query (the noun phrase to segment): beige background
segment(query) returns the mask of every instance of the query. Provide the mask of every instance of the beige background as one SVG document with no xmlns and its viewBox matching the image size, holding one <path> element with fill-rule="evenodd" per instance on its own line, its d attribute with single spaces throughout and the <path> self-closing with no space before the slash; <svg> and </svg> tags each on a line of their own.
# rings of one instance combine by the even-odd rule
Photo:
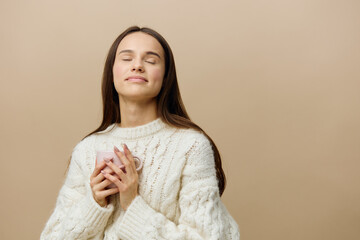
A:
<svg viewBox="0 0 360 240">
<path fill-rule="evenodd" d="M 222 199 L 240 227 L 242 240 L 360 239 L 360 110 L 360 1 L 280 0 L 194 1 L 116 1 L 72 0 L 52 1 L 48 0 L 24 1 L 1 0 L 0 5 L 0 75 L 1 139 L 0 143 L 1 239 L 37 239 L 53 208 L 63 180 L 68 158 L 77 142 L 99 125 L 101 113 L 100 81 L 106 53 L 115 37 L 130 25 L 150 26 L 160 32 L 169 42 L 175 55 L 181 92 L 190 116 L 212 136 L 221 151 L 228 184 Z"/>
</svg>

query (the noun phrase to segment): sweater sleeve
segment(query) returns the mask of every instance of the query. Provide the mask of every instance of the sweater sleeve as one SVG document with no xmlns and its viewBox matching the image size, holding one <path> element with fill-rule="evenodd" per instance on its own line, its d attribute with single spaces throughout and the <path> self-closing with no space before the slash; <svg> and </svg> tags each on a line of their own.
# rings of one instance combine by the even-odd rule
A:
<svg viewBox="0 0 360 240">
<path fill-rule="evenodd" d="M 227 240 L 240 239 L 240 234 L 237 224 L 228 212 L 221 201 L 217 181 L 213 151 L 209 141 L 206 139 L 200 139 L 191 150 L 184 168 L 181 179 L 181 187 L 179 195 L 179 207 L 181 212 L 178 223 L 171 221 L 161 213 L 154 210 L 147 203 L 140 195 L 136 197 L 128 208 L 123 218 L 117 224 L 116 229 L 118 237 L 123 240 L 164 239 L 179 240 L 191 239 L 196 240 L 209 239 L 213 240 L 218 239 Z"/>
<path fill-rule="evenodd" d="M 86 152 L 84 147 L 81 146 L 85 143 L 80 142 L 75 148 L 72 154 L 71 160 L 66 178 L 64 184 L 60 190 L 56 203 L 56 206 L 43 231 L 40 238 L 42 240 L 56 240 L 75 239 L 79 240 L 92 238 L 93 239 L 102 239 L 104 228 L 113 210 L 113 206 L 109 205 L 106 209 L 97 204 L 93 198 L 89 182 L 90 182 L 82 167 L 85 167 L 80 163 L 84 163 L 86 158 Z"/>
</svg>

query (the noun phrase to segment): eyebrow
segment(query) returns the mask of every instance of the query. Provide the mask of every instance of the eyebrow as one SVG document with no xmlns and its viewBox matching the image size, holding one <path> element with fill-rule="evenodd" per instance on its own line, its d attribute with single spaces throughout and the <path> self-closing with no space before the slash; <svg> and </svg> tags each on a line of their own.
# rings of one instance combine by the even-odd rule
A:
<svg viewBox="0 0 360 240">
<path fill-rule="evenodd" d="M 160 55 L 157 53 L 152 51 L 148 51 L 147 50 L 146 55 L 154 55 L 161 59 Z M 122 53 L 134 53 L 134 51 L 132 50 L 123 50 L 118 53 L 120 55 Z"/>
</svg>

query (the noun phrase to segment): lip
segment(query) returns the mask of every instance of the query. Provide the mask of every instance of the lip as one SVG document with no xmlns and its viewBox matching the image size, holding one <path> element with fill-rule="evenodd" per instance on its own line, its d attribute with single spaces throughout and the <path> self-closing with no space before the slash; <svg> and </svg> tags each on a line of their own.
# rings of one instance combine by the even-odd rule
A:
<svg viewBox="0 0 360 240">
<path fill-rule="evenodd" d="M 141 76 L 131 76 L 127 78 L 126 77 L 125 81 L 134 82 L 147 82 L 149 81 L 145 78 Z"/>
</svg>

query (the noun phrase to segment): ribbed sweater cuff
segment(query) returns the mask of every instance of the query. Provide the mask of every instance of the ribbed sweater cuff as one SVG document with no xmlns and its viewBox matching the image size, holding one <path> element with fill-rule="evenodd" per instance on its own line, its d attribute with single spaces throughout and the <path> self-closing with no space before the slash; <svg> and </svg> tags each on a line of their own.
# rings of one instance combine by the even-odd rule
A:
<svg viewBox="0 0 360 240">
<path fill-rule="evenodd" d="M 139 240 L 143 239 L 141 235 L 147 220 L 151 215 L 155 214 L 155 212 L 143 199 L 139 194 L 133 201 L 126 211 L 123 218 L 117 227 L 118 235 L 121 239 L 128 240 Z"/>
<path fill-rule="evenodd" d="M 92 193 L 88 193 L 85 198 L 83 204 L 84 218 L 84 222 L 91 223 L 90 227 L 96 228 L 100 228 L 105 226 L 109 218 L 112 213 L 114 208 L 112 204 L 110 204 L 106 207 L 101 207 L 94 199 L 91 194 Z"/>
</svg>

